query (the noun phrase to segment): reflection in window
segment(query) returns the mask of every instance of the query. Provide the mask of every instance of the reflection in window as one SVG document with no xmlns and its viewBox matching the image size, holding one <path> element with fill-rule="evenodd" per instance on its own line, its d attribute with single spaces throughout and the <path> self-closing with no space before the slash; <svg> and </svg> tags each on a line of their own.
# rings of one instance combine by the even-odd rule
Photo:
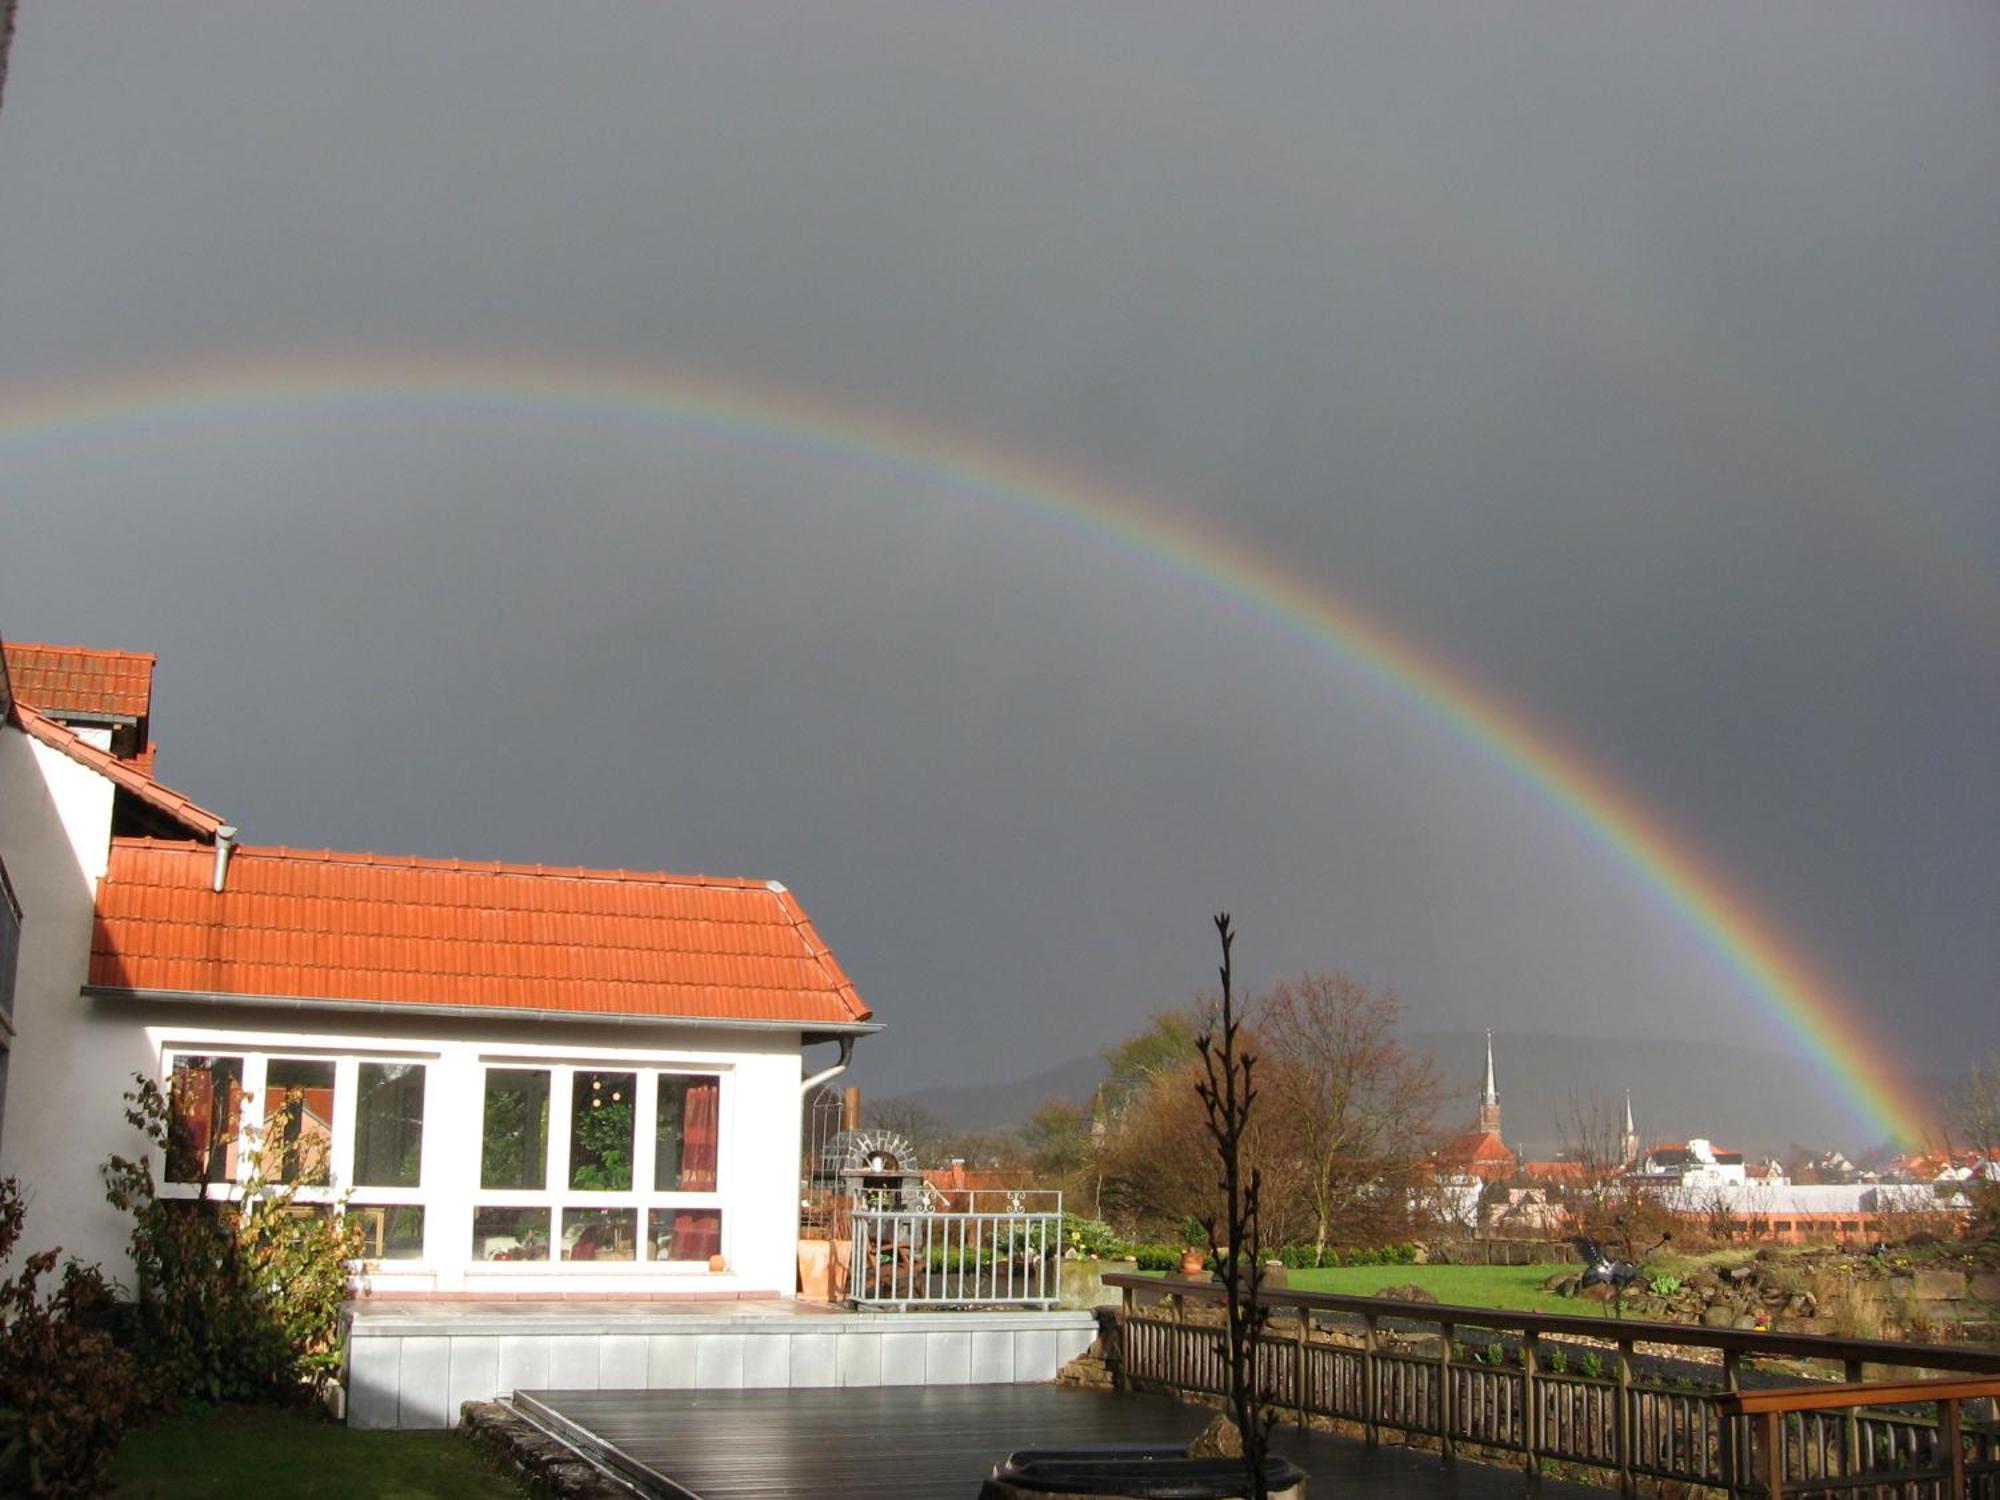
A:
<svg viewBox="0 0 2000 1500">
<path fill-rule="evenodd" d="M 578 1069 L 572 1076 L 570 1164 L 570 1187 L 585 1190 L 629 1191 L 633 1186 L 636 1075 L 631 1072 L 608 1072 Z"/>
<path fill-rule="evenodd" d="M 198 1183 L 233 1180 L 237 1167 L 237 1144 L 242 1098 L 243 1060 L 236 1057 L 183 1056 L 176 1059 L 168 1087 L 169 1127 L 166 1155 L 166 1181 Z"/>
<path fill-rule="evenodd" d="M 424 1208 L 416 1205 L 364 1205 L 348 1207 L 347 1222 L 360 1225 L 363 1237 L 360 1258 L 368 1260 L 413 1260 L 422 1258 L 424 1251 Z"/>
<path fill-rule="evenodd" d="M 628 1208 L 564 1208 L 563 1217 L 564 1261 L 628 1261 L 637 1260 L 637 1210 Z"/>
<path fill-rule="evenodd" d="M 655 1191 L 715 1191 L 717 1184 L 719 1081 L 716 1077 L 664 1075 L 659 1076 L 656 1115 Z"/>
<path fill-rule="evenodd" d="M 546 1261 L 549 1257 L 551 1211 L 546 1208 L 522 1207 L 478 1207 L 474 1214 L 472 1251 L 475 1259 L 486 1261 Z"/>
<path fill-rule="evenodd" d="M 266 1167 L 284 1182 L 324 1184 L 330 1180 L 335 1065 L 332 1060 L 272 1059 L 268 1061 L 265 1087 Z"/>
<path fill-rule="evenodd" d="M 546 1070 L 489 1069 L 486 1074 L 481 1183 L 484 1188 L 524 1188 L 540 1190 L 547 1186 L 547 1147 L 549 1116 L 550 1075 Z"/>
<path fill-rule="evenodd" d="M 648 1216 L 649 1258 L 656 1261 L 704 1261 L 721 1250 L 721 1213 L 719 1209 L 669 1209 L 652 1209 Z"/>
<path fill-rule="evenodd" d="M 359 1068 L 353 1181 L 362 1186 L 416 1187 L 420 1184 L 426 1070 L 421 1064 L 361 1062 Z"/>
</svg>

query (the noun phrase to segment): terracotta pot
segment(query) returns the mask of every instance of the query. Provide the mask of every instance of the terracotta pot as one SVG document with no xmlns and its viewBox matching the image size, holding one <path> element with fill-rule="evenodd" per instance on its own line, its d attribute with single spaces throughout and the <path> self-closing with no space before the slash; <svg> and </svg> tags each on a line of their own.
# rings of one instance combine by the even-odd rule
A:
<svg viewBox="0 0 2000 1500">
<path fill-rule="evenodd" d="M 809 1300 L 827 1302 L 832 1301 L 832 1244 L 824 1240 L 802 1240 L 798 1241 L 797 1254 L 799 1273 L 799 1296 Z"/>
<path fill-rule="evenodd" d="M 1183 1276 L 1192 1277 L 1203 1275 L 1207 1269 L 1207 1252 L 1190 1249 L 1184 1252 L 1181 1260 L 1180 1271 Z"/>
<path fill-rule="evenodd" d="M 726 1270 L 726 1259 L 721 1253 L 711 1254 L 708 1260 L 708 1268 L 711 1273 L 720 1273 Z"/>
</svg>

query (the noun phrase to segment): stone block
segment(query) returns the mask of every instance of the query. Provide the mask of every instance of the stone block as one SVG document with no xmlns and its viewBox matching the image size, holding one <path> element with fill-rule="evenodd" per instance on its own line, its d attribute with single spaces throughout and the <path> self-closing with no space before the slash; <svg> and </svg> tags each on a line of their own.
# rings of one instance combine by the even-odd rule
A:
<svg viewBox="0 0 2000 1500">
<path fill-rule="evenodd" d="M 740 1334 L 704 1334 L 698 1336 L 695 1363 L 695 1388 L 711 1390 L 741 1389 L 744 1384 L 744 1347 L 749 1336 Z"/>
<path fill-rule="evenodd" d="M 968 1381 L 979 1384 L 1011 1383 L 1014 1379 L 1015 1334 L 1007 1329 L 980 1329 L 970 1333 Z"/>
<path fill-rule="evenodd" d="M 789 1384 L 795 1388 L 833 1387 L 837 1382 L 836 1335 L 828 1332 L 790 1335 L 790 1365 Z"/>
<path fill-rule="evenodd" d="M 1976 1273 L 1971 1277 L 1969 1287 L 1972 1296 L 1989 1303 L 2000 1303 L 2000 1271 L 1983 1271 Z"/>
<path fill-rule="evenodd" d="M 491 1337 L 454 1337 L 451 1341 L 449 1368 L 450 1410 L 456 1414 L 466 1401 L 492 1402 L 499 1393 L 499 1340 Z"/>
<path fill-rule="evenodd" d="M 605 1335 L 598 1340 L 598 1386 L 605 1390 L 637 1390 L 646 1388 L 648 1364 L 648 1339 L 643 1335 Z"/>
<path fill-rule="evenodd" d="M 787 1388 L 791 1383 L 791 1335 L 780 1332 L 745 1335 L 743 1348 L 742 1375 L 743 1387 L 751 1389 Z"/>
<path fill-rule="evenodd" d="M 364 1430 L 393 1429 L 398 1423 L 401 1355 L 401 1338 L 368 1337 L 351 1339 L 348 1356 L 347 1393 L 347 1420 L 349 1426 Z"/>
<path fill-rule="evenodd" d="M 925 1383 L 925 1335 L 921 1333 L 899 1332 L 884 1332 L 880 1337 L 880 1383 L 884 1385 L 920 1385 Z"/>
<path fill-rule="evenodd" d="M 837 1336 L 837 1383 L 842 1386 L 873 1386 L 881 1383 L 881 1338 L 879 1333 L 871 1332 L 843 1333 Z"/>
<path fill-rule="evenodd" d="M 510 1396 L 519 1390 L 539 1390 L 549 1388 L 549 1353 L 547 1339 L 531 1336 L 503 1336 L 499 1341 L 497 1394 L 502 1397 Z"/>
<path fill-rule="evenodd" d="M 443 1336 L 406 1336 L 401 1340 L 402 1350 L 399 1384 L 397 1426 L 407 1430 L 430 1430 L 452 1426 L 452 1408 L 449 1402 L 449 1360 L 451 1339 Z"/>
<path fill-rule="evenodd" d="M 1914 1296 L 1923 1301 L 1959 1301 L 1965 1298 L 1967 1291 L 1967 1278 L 1961 1270 L 1919 1270 L 1913 1274 Z"/>
<path fill-rule="evenodd" d="M 563 1335 L 549 1339 L 549 1368 L 548 1381 L 550 1389 L 569 1390 L 596 1390 L 599 1384 L 597 1339 L 593 1336 Z"/>
<path fill-rule="evenodd" d="M 925 1345 L 926 1383 L 930 1385 L 957 1385 L 971 1381 L 971 1347 L 977 1333 L 959 1330 L 937 1330 L 924 1334 Z"/>
</svg>

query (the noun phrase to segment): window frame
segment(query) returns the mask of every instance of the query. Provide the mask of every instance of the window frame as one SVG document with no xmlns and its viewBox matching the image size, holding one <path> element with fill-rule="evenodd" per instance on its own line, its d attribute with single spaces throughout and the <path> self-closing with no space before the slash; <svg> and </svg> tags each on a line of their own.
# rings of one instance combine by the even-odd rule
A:
<svg viewBox="0 0 2000 1500">
<path fill-rule="evenodd" d="M 728 1066 L 630 1058 L 524 1057 L 517 1054 L 482 1054 L 477 1061 L 482 1122 L 488 1077 L 495 1071 L 541 1071 L 549 1074 L 549 1123 L 543 1186 L 539 1190 L 483 1187 L 484 1139 L 479 1142 L 480 1160 L 473 1171 L 472 1212 L 494 1208 L 541 1209 L 549 1214 L 549 1256 L 543 1260 L 499 1261 L 477 1259 L 470 1241 L 463 1248 L 466 1266 L 505 1275 L 559 1275 L 586 1264 L 594 1275 L 639 1275 L 707 1269 L 706 1260 L 653 1260 L 647 1228 L 654 1210 L 709 1209 L 720 1215 L 718 1242 L 726 1259 L 732 1221 L 727 1202 L 733 1174 L 728 1144 L 733 1138 L 733 1071 Z M 631 1189 L 571 1188 L 572 1111 L 576 1076 L 596 1073 L 635 1074 Z M 658 1092 L 661 1078 L 713 1079 L 718 1090 L 716 1184 L 710 1190 L 663 1190 L 652 1187 L 656 1163 Z M 639 1252 L 633 1259 L 574 1261 L 565 1258 L 571 1240 L 564 1211 L 634 1210 Z"/>
</svg>

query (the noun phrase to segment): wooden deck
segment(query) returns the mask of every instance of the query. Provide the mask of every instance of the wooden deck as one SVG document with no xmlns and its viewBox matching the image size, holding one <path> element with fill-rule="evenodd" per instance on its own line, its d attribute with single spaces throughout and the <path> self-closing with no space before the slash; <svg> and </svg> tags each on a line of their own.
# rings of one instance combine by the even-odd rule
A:
<svg viewBox="0 0 2000 1500">
<path fill-rule="evenodd" d="M 1015 1449 L 1093 1442 L 1186 1442 L 1213 1413 L 1164 1398 L 1033 1385 L 714 1391 L 547 1391 L 519 1393 L 524 1409 L 581 1440 L 650 1494 L 676 1500 L 745 1500 L 749 1497 L 897 1497 L 972 1500 L 995 1463 Z M 1433 1454 L 1365 1444 L 1280 1426 L 1273 1443 L 1308 1472 L 1312 1497 L 1410 1497 L 1414 1500 L 1496 1500 L 1528 1493 L 1521 1471 L 1461 1461 L 1447 1467 Z M 1539 1491 L 1544 1500 L 1603 1500 L 1607 1492 L 1546 1480 Z"/>
</svg>

